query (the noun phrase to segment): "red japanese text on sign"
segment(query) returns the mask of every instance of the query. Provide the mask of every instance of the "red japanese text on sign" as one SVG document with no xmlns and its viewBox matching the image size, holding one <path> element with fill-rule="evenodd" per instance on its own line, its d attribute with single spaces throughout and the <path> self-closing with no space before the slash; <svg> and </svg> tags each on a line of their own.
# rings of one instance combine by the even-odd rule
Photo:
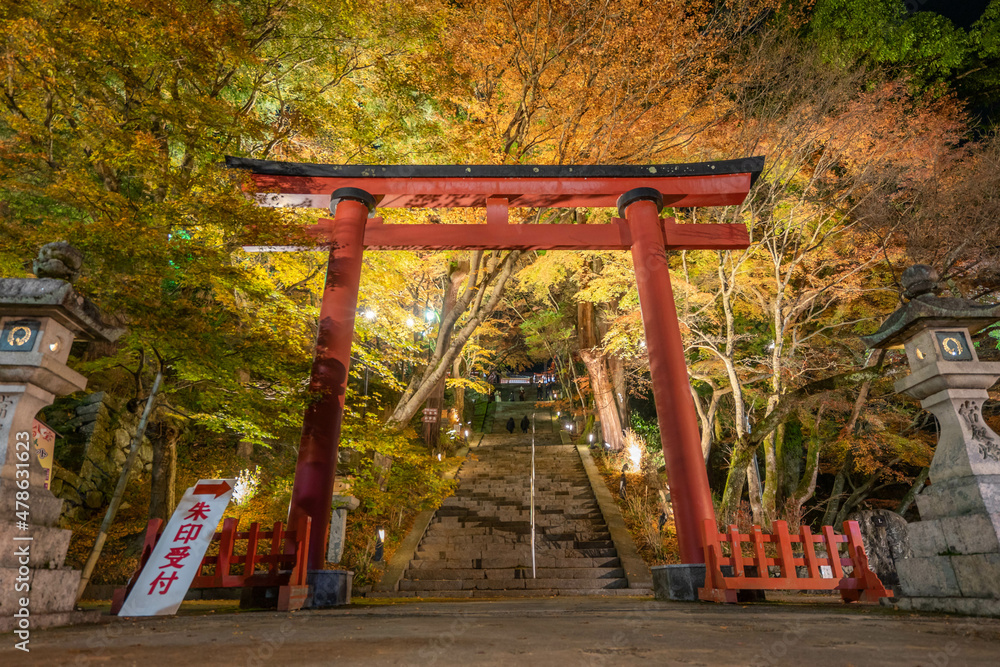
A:
<svg viewBox="0 0 1000 667">
<path fill-rule="evenodd" d="M 122 617 L 174 614 L 201 567 L 203 559 L 231 497 L 235 479 L 201 480 L 186 492 L 177 507 L 124 603 L 120 612 Z"/>
</svg>

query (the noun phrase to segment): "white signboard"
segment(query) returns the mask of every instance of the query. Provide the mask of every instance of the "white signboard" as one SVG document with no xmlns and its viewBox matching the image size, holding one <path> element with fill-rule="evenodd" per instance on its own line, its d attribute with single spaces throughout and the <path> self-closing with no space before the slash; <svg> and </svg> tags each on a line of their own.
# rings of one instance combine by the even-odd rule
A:
<svg viewBox="0 0 1000 667">
<path fill-rule="evenodd" d="M 123 605 L 118 615 L 124 617 L 171 615 L 176 612 L 196 575 L 217 527 L 232 496 L 235 479 L 200 480 L 194 487 L 187 489 L 161 536 L 137 581 Z"/>
</svg>

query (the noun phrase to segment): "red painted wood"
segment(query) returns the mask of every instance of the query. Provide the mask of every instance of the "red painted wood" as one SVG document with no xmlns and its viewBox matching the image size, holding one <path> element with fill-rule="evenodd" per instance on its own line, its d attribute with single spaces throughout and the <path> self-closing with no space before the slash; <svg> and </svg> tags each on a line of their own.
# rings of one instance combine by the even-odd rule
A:
<svg viewBox="0 0 1000 667">
<path fill-rule="evenodd" d="M 844 577 L 842 562 L 839 553 L 839 542 L 842 540 L 838 540 L 833 527 L 824 525 L 823 529 L 828 557 L 827 559 L 829 564 L 832 569 L 834 579 L 840 579 Z"/>
<path fill-rule="evenodd" d="M 276 522 L 273 527 L 270 548 L 270 553 L 267 559 L 269 563 L 269 574 L 275 576 L 280 568 L 282 550 L 282 542 L 285 536 L 283 522 Z"/>
<path fill-rule="evenodd" d="M 566 250 L 570 249 L 632 250 L 644 320 L 659 421 L 665 426 L 664 450 L 674 490 L 675 513 L 683 563 L 703 562 L 699 521 L 714 516 L 700 449 L 700 434 L 688 386 L 686 366 L 666 260 L 666 249 L 743 249 L 750 244 L 744 225 L 678 225 L 672 219 L 660 220 L 654 203 L 638 201 L 629 207 L 628 221 L 616 219 L 605 225 L 505 225 L 506 206 L 614 206 L 621 192 L 635 187 L 655 185 L 663 193 L 665 204 L 691 206 L 741 203 L 750 186 L 750 174 L 631 179 L 611 178 L 571 179 L 353 179 L 254 175 L 255 182 L 263 189 L 273 186 L 282 192 L 314 196 L 309 205 L 317 205 L 323 194 L 339 187 L 365 187 L 385 207 L 486 206 L 486 225 L 386 225 L 379 219 L 367 220 L 368 209 L 356 201 L 340 201 L 335 220 L 323 220 L 310 231 L 330 243 L 331 251 L 310 388 L 319 397 L 306 408 L 289 517 L 290 524 L 305 516 L 311 517 L 310 568 L 323 566 L 330 513 L 330 504 L 343 411 L 363 248 Z"/>
<path fill-rule="evenodd" d="M 305 412 L 288 521 L 294 526 L 303 516 L 312 518 L 309 567 L 320 570 L 325 562 L 325 550 L 331 511 L 331 503 L 350 361 L 350 354 L 362 264 L 363 242 L 368 211 L 364 203 L 343 199 L 337 207 L 330 233 L 331 246 L 309 390 L 315 395 Z"/>
<path fill-rule="evenodd" d="M 728 534 L 728 539 L 731 546 L 732 565 L 734 569 L 734 576 L 741 577 L 745 575 L 744 565 L 744 558 L 742 552 L 742 543 L 738 529 L 735 525 L 731 525 Z"/>
<path fill-rule="evenodd" d="M 663 231 L 656 204 L 650 201 L 635 201 L 625 211 L 632 240 L 631 249 L 642 315 L 655 401 L 674 513 L 682 563 L 703 563 L 705 559 L 702 542 L 702 525 L 705 520 L 715 518 L 701 446 L 701 440 L 695 407 L 690 392 L 684 348 L 677 319 L 666 254 Z"/>
<path fill-rule="evenodd" d="M 635 178 L 608 177 L 586 178 L 355 178 L 286 176 L 251 174 L 260 202 L 265 205 L 281 205 L 282 198 L 268 198 L 269 192 L 290 195 L 313 195 L 299 205 L 321 208 L 328 207 L 330 193 L 342 187 L 360 188 L 375 196 L 381 208 L 431 208 L 484 207 L 488 197 L 507 198 L 511 207 L 525 208 L 544 207 L 615 207 L 619 196 L 632 189 L 642 187 L 657 188 L 663 195 L 664 205 L 684 207 L 734 205 L 742 203 L 750 189 L 751 173 L 693 176 L 654 176 Z"/>
<path fill-rule="evenodd" d="M 782 521 L 774 521 L 773 526 L 772 543 L 777 539 L 778 551 L 778 555 L 780 560 L 781 574 L 781 578 L 787 580 L 795 580 L 797 577 L 795 566 L 795 558 L 792 546 L 791 538 L 788 532 L 787 522 Z"/>
<path fill-rule="evenodd" d="M 232 586 L 241 584 L 241 577 L 230 575 L 230 567 L 236 540 L 236 535 L 238 519 L 233 517 L 229 517 L 224 520 L 219 542 L 219 552 L 216 563 L 215 578 L 219 586 Z"/>
<path fill-rule="evenodd" d="M 732 526 L 727 534 L 718 534 L 714 521 L 706 520 L 701 524 L 706 566 L 706 585 L 697 592 L 700 600 L 736 603 L 736 592 L 741 589 L 760 590 L 837 590 L 845 601 L 874 600 L 892 595 L 892 591 L 886 589 L 870 569 L 856 522 L 844 522 L 844 535 L 837 535 L 831 527 L 824 527 L 823 535 L 815 535 L 805 526 L 799 536 L 789 535 L 785 522 L 775 521 L 772 535 L 762 534 L 758 526 L 754 526 L 751 536 L 740 535 Z M 733 555 L 738 552 L 738 544 L 748 540 L 754 545 L 754 559 L 740 559 L 747 563 L 752 560 L 762 574 L 756 577 L 748 577 L 737 572 L 735 576 L 723 576 L 720 565 L 728 564 L 726 559 L 721 557 L 721 544 L 729 542 Z M 764 555 L 764 546 L 769 543 L 778 545 L 779 558 L 769 558 Z M 816 558 L 814 545 L 817 541 L 823 544 L 832 558 Z M 830 563 L 834 570 L 834 578 L 822 578 L 818 566 Z M 795 567 L 798 563 L 808 566 L 810 577 L 798 577 Z M 778 565 L 781 569 L 781 577 L 771 577 L 766 570 L 767 565 Z M 794 557 L 793 542 L 802 542 L 804 550 L 803 558 Z M 838 545 L 845 542 L 848 546 L 846 557 L 840 557 L 837 550 Z M 851 576 L 844 576 L 841 565 L 854 567 Z"/>
<path fill-rule="evenodd" d="M 255 573 L 258 556 L 257 551 L 261 532 L 259 522 L 253 522 L 246 536 L 247 542 L 247 555 L 243 560 L 244 568 L 243 573 L 244 577 L 252 577 Z"/>
<path fill-rule="evenodd" d="M 753 563 L 758 572 L 757 577 L 764 579 L 770 578 L 768 567 L 768 559 L 766 555 L 764 546 L 765 542 L 762 532 L 759 526 L 753 526 L 751 536 L 751 540 L 753 551 Z"/>
<path fill-rule="evenodd" d="M 509 223 L 509 203 L 507 199 L 502 197 L 489 197 L 486 201 L 486 222 L 490 225 L 505 225 Z"/>
<path fill-rule="evenodd" d="M 817 557 L 815 551 L 815 543 L 816 537 L 812 535 L 811 530 L 808 526 L 803 526 L 801 532 L 805 565 L 807 569 L 809 578 L 813 578 L 817 579 L 821 578 L 821 574 Z"/>
<path fill-rule="evenodd" d="M 308 541 L 310 537 L 311 519 L 308 517 L 303 517 L 299 522 L 294 531 L 294 539 L 290 544 L 296 547 L 294 551 L 295 559 L 295 565 L 291 574 L 289 585 L 300 586 L 305 586 L 307 582 L 309 549 L 308 548 Z"/>
<path fill-rule="evenodd" d="M 707 249 L 731 250 L 744 249 L 750 246 L 750 241 L 746 226 L 742 223 L 720 224 L 677 224 L 674 218 L 666 218 L 662 220 L 666 248 L 672 250 L 684 250 Z"/>
<path fill-rule="evenodd" d="M 483 225 L 459 225 L 425 224 L 416 225 L 384 224 L 380 218 L 371 218 L 365 226 L 364 245 L 372 249 L 427 249 L 432 250 L 467 249 L 574 250 L 590 249 L 599 250 L 628 250 L 633 242 L 626 220 L 615 219 L 609 224 L 576 225 L 562 224 L 536 225 L 510 225 L 495 223 Z M 714 249 L 729 250 L 743 249 L 749 246 L 749 237 L 744 224 L 676 224 L 671 217 L 661 221 L 664 230 L 666 248 L 672 250 Z M 327 240 L 333 232 L 333 220 L 325 219 L 306 230 L 313 236 Z M 257 251 L 273 249 L 264 247 L 254 247 Z"/>
<path fill-rule="evenodd" d="M 869 601 L 876 602 L 882 597 L 892 597 L 892 591 L 885 588 L 879 578 L 870 568 L 868 559 L 864 547 L 858 523 L 854 521 L 844 521 L 843 530 L 847 539 L 848 554 L 853 563 L 854 568 L 851 578 L 863 584 L 858 587 L 858 597 L 853 599 L 864 599 Z"/>
</svg>

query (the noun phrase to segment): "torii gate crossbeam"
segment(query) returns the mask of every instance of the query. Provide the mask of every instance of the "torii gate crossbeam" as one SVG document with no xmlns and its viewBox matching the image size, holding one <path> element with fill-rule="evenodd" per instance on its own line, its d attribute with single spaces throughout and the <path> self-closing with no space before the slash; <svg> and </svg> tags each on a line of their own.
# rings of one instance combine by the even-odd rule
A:
<svg viewBox="0 0 1000 667">
<path fill-rule="evenodd" d="M 306 409 L 289 517 L 311 516 L 310 569 L 323 567 L 362 262 L 363 249 L 609 249 L 632 251 L 655 399 L 682 560 L 690 565 L 704 562 L 700 530 L 704 519 L 715 519 L 669 275 L 667 249 L 740 249 L 750 245 L 744 225 L 679 225 L 658 215 L 664 205 L 681 207 L 741 204 L 763 167 L 763 156 L 738 160 L 675 165 L 473 166 L 397 166 L 319 165 L 227 158 L 228 167 L 249 171 L 261 206 L 332 207 L 334 220 L 322 220 L 309 231 L 329 243 L 330 252 L 310 387 L 317 399 Z M 606 225 L 509 225 L 509 207 L 616 207 L 621 217 Z M 371 216 L 376 207 L 438 208 L 485 207 L 486 225 L 389 225 Z M 287 247 L 247 247 L 256 251 L 298 249 Z"/>
</svg>

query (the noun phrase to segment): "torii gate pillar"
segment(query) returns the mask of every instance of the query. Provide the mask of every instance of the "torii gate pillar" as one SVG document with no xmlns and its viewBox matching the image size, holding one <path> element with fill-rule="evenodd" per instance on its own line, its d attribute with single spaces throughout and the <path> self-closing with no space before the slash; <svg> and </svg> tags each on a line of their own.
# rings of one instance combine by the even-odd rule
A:
<svg viewBox="0 0 1000 667">
<path fill-rule="evenodd" d="M 289 526 L 304 516 L 312 517 L 309 551 L 309 569 L 319 569 L 324 565 L 331 510 L 331 504 L 350 363 L 350 357 L 361 272 L 365 225 L 369 212 L 374 209 L 375 199 L 368 192 L 355 188 L 341 188 L 334 192 L 330 207 L 335 213 L 330 238 L 331 245 L 310 382 L 311 401 L 305 412 L 289 513 Z"/>
<path fill-rule="evenodd" d="M 619 212 L 627 221 L 632 238 L 631 250 L 644 328 L 656 409 L 682 562 L 686 564 L 704 563 L 703 548 L 698 538 L 705 519 L 716 520 L 702 453 L 695 409 L 690 393 L 687 369 L 670 279 L 663 228 L 659 219 L 663 196 L 653 188 L 639 188 L 625 193 L 619 200 Z"/>
</svg>

